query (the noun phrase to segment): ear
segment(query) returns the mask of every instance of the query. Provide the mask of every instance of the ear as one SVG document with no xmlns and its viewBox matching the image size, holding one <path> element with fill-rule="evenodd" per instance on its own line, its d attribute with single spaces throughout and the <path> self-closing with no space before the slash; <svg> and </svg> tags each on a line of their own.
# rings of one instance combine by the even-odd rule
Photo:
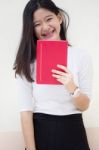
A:
<svg viewBox="0 0 99 150">
<path fill-rule="evenodd" d="M 60 13 L 57 15 L 57 16 L 60 23 L 61 24 L 63 20 L 62 21 L 62 17 Z"/>
</svg>

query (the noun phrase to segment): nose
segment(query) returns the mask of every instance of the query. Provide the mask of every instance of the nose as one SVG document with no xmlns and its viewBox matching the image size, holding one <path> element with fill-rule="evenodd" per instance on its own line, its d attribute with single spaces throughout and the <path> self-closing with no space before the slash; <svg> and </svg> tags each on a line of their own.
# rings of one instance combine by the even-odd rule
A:
<svg viewBox="0 0 99 150">
<path fill-rule="evenodd" d="M 42 31 L 45 32 L 49 30 L 49 27 L 47 23 L 43 23 L 42 26 Z"/>
</svg>

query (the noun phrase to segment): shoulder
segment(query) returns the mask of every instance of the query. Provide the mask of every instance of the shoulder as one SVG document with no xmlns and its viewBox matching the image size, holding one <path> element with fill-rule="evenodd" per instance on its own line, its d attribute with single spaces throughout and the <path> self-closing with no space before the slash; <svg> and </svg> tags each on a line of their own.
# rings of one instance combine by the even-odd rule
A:
<svg viewBox="0 0 99 150">
<path fill-rule="evenodd" d="M 83 56 L 81 55 L 89 55 L 88 51 L 84 49 L 78 48 L 80 47 L 73 46 L 69 46 L 68 49 L 70 51 L 73 53 Z"/>
<path fill-rule="evenodd" d="M 87 60 L 92 59 L 91 54 L 87 51 L 89 50 L 82 49 L 78 47 L 73 46 L 69 46 L 68 48 L 69 54 L 74 56 L 80 61 L 84 60 L 83 61 L 86 59 Z"/>
</svg>

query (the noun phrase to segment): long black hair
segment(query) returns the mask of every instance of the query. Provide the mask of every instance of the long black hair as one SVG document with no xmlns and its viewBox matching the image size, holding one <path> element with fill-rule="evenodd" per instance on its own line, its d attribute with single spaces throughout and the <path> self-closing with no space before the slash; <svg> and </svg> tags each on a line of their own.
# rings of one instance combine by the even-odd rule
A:
<svg viewBox="0 0 99 150">
<path fill-rule="evenodd" d="M 22 75 L 24 75 L 28 81 L 32 82 L 33 80 L 31 76 L 31 69 L 30 64 L 34 62 L 36 57 L 36 45 L 37 39 L 34 32 L 33 25 L 33 15 L 36 10 L 40 8 L 44 8 L 52 12 L 57 15 L 60 14 L 62 16 L 62 20 L 61 27 L 60 36 L 62 40 L 67 40 L 67 31 L 69 24 L 69 17 L 67 13 L 63 10 L 56 6 L 54 2 L 51 0 L 30 0 L 27 4 L 25 8 L 24 7 L 23 18 L 23 27 L 22 34 L 18 50 L 14 64 L 13 70 L 14 68 L 15 72 L 15 75 L 18 74 L 21 76 Z"/>
</svg>

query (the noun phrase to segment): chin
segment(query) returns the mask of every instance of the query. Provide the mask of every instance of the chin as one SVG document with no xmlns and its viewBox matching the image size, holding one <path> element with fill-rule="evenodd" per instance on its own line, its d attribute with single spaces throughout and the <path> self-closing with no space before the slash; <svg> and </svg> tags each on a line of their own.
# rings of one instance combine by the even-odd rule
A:
<svg viewBox="0 0 99 150">
<path fill-rule="evenodd" d="M 61 40 L 61 39 L 57 37 L 53 37 L 51 38 L 47 38 L 44 40 Z"/>
</svg>

